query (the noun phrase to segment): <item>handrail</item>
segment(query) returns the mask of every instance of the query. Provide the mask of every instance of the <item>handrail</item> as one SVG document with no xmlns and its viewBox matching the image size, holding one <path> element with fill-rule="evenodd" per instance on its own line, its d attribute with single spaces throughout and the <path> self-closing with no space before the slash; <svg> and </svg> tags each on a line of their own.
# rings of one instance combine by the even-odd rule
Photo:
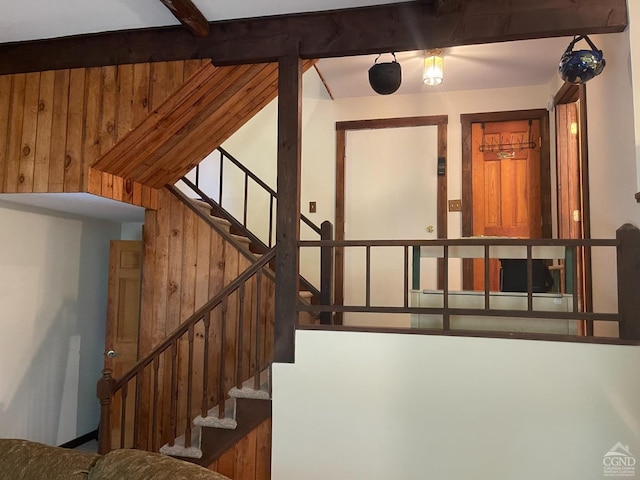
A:
<svg viewBox="0 0 640 480">
<path fill-rule="evenodd" d="M 218 418 L 225 418 L 225 403 L 229 379 L 238 388 L 252 375 L 256 380 L 269 362 L 267 344 L 273 341 L 267 333 L 264 313 L 269 304 L 262 292 L 262 273 L 275 256 L 275 246 L 252 264 L 166 337 L 161 343 L 117 380 L 111 377 L 112 370 L 106 368 L 96 387 L 101 406 L 98 453 L 108 453 L 112 447 L 111 439 L 112 427 L 119 431 L 119 448 L 130 446 L 141 448 L 145 441 L 152 451 L 157 451 L 157 439 L 171 447 L 175 444 L 179 429 L 184 432 L 184 448 L 191 447 L 193 412 L 198 410 L 203 418 L 207 416 L 213 400 L 218 400 Z M 196 327 L 201 328 L 199 336 L 204 340 L 203 350 L 199 350 L 197 362 L 203 367 L 199 374 L 202 389 L 194 396 L 193 385 Z M 218 368 L 216 373 L 208 368 L 215 363 L 209 355 L 211 338 L 218 338 L 222 342 L 215 351 Z M 112 425 L 111 403 L 120 398 L 120 416 L 116 424 Z M 178 367 L 178 356 L 183 360 L 180 344 L 184 340 L 189 353 L 185 353 L 188 364 L 185 370 Z M 142 397 L 149 388 L 152 392 L 146 410 L 142 410 Z M 236 337 L 231 346 L 225 347 L 226 332 Z M 164 415 L 159 405 L 160 400 L 167 406 L 169 415 Z M 245 309 L 245 301 L 255 302 L 256 308 Z M 168 422 L 166 431 L 157 425 L 163 419 Z M 225 365 L 225 361 L 235 372 L 229 377 Z M 129 390 L 135 390 L 135 404 L 127 400 L 134 400 Z M 170 386 L 170 392 L 163 391 L 166 386 Z M 219 316 L 214 312 L 220 307 Z M 266 343 L 261 347 L 262 337 Z M 251 323 L 244 327 L 245 320 Z M 215 327 L 212 321 L 216 317 Z"/>
<path fill-rule="evenodd" d="M 618 322 L 620 329 L 620 339 L 640 339 L 640 317 L 637 313 L 640 307 L 640 230 L 628 224 L 621 227 L 613 239 L 526 239 L 487 237 L 448 239 L 374 240 L 299 240 L 299 248 L 309 247 L 338 249 L 357 248 L 366 248 L 365 263 L 361 268 L 365 284 L 364 297 L 353 304 L 341 305 L 325 301 L 316 305 L 298 305 L 297 310 L 318 313 L 347 313 L 438 315 L 442 317 L 441 327 L 421 327 L 426 328 L 437 328 L 448 332 L 451 328 L 451 317 L 507 317 L 519 319 L 581 320 L 588 326 L 594 321 Z M 553 259 L 565 261 L 566 255 L 573 259 L 581 249 L 591 250 L 596 247 L 614 248 L 617 254 L 618 284 L 618 309 L 616 313 L 607 312 L 579 311 L 577 300 L 564 311 L 549 311 L 554 308 L 544 302 L 547 295 L 534 292 L 534 259 Z M 371 298 L 372 274 L 371 249 L 385 247 L 400 248 L 404 250 L 404 265 L 398 265 L 399 271 L 403 269 L 404 285 L 397 285 L 403 292 L 403 301 L 398 297 L 398 304 L 382 304 L 373 302 Z M 522 307 L 497 308 L 492 302 L 495 294 L 489 291 L 489 258 L 521 258 L 524 263 L 523 272 L 525 282 L 521 293 L 513 292 L 509 295 L 522 296 Z M 484 308 L 480 305 L 482 301 L 464 306 L 449 304 L 451 296 L 460 295 L 449 287 L 448 276 L 450 258 L 478 258 L 484 265 L 485 287 L 475 294 L 484 299 Z M 439 290 L 429 291 L 424 295 L 437 295 L 440 303 L 417 303 L 416 292 L 422 292 L 419 279 L 420 260 L 422 256 L 437 258 L 444 280 Z M 576 262 L 572 261 L 573 268 L 570 273 L 576 282 Z M 413 276 L 413 284 L 408 282 Z"/>
<path fill-rule="evenodd" d="M 164 341 L 156 347 L 142 360 L 138 362 L 126 373 L 114 383 L 113 392 L 114 393 L 143 370 L 146 366 L 150 365 L 154 358 L 166 350 L 178 339 L 187 332 L 195 323 L 203 318 L 206 313 L 210 311 L 222 302 L 223 298 L 227 297 L 231 292 L 235 291 L 238 287 L 266 265 L 275 257 L 275 248 L 273 248 L 258 261 L 249 267 L 233 281 L 226 286 L 217 294 L 200 308 L 195 313 L 172 332 Z"/>
<path fill-rule="evenodd" d="M 243 234 L 247 236 L 251 241 L 253 243 L 264 249 L 271 248 L 274 246 L 270 245 L 268 246 L 256 236 L 234 217 L 234 216 L 213 200 L 195 184 L 185 177 L 181 177 L 181 181 L 194 191 L 200 198 L 212 208 L 222 213 L 235 227 L 243 230 Z M 315 298 L 319 297 L 321 293 L 319 289 L 312 284 L 301 275 L 300 280 L 303 287 L 308 291 L 310 291 Z M 172 192 L 181 198 L 186 201 L 186 196 L 173 186 L 168 186 Z M 320 229 L 320 234 L 322 237 L 322 229 Z M 243 254 L 247 254 L 243 249 Z M 332 227 L 328 230 L 332 230 Z"/>
<path fill-rule="evenodd" d="M 228 160 L 235 166 L 242 171 L 245 177 L 244 186 L 244 203 L 243 222 L 238 223 L 247 229 L 246 221 L 247 213 L 248 178 L 250 178 L 268 194 L 270 198 L 269 239 L 265 244 L 271 247 L 271 238 L 273 231 L 273 217 L 272 212 L 274 200 L 278 198 L 277 192 L 223 148 L 216 149 L 220 152 L 219 182 L 218 201 L 219 206 L 223 209 L 223 200 L 222 202 L 223 193 L 224 158 Z M 319 235 L 321 234 L 321 228 L 310 220 L 308 217 L 301 213 L 300 218 L 309 228 Z M 195 173 L 196 181 L 194 185 L 199 189 L 200 187 L 200 165 L 195 167 Z M 226 214 L 230 214 L 225 210 Z M 211 195 L 206 196 L 211 197 Z"/>
<path fill-rule="evenodd" d="M 551 246 L 582 246 L 615 247 L 619 245 L 619 241 L 615 239 L 529 239 L 503 238 L 479 237 L 468 237 L 457 239 L 393 240 L 337 240 L 333 241 L 323 240 L 301 240 L 298 242 L 300 247 L 357 247 L 376 246 L 380 247 L 407 246 L 517 246 L 525 247 L 529 245 L 534 247 Z"/>
<path fill-rule="evenodd" d="M 247 176 L 253 180 L 273 197 L 277 200 L 277 192 L 270 187 L 262 180 L 258 177 L 222 147 L 217 147 L 221 154 L 221 163 L 223 157 L 225 157 L 244 172 Z M 302 213 L 300 215 L 302 221 L 318 234 L 321 235 L 321 228 L 315 224 Z"/>
</svg>

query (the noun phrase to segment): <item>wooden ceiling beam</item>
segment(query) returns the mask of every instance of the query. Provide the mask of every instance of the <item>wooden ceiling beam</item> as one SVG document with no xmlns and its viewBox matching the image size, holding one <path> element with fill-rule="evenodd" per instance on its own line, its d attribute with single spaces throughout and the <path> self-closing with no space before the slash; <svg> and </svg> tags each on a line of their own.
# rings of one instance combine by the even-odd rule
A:
<svg viewBox="0 0 640 480">
<path fill-rule="evenodd" d="M 206 18 L 192 2 L 191 0 L 160 0 L 172 13 L 193 36 L 204 37 L 209 34 L 209 24 Z"/>
<path fill-rule="evenodd" d="M 286 54 L 293 44 L 299 46 L 300 56 L 306 59 L 413 50 L 581 34 L 597 34 L 621 32 L 627 27 L 626 0 L 509 0 L 467 0 L 451 13 L 438 15 L 436 0 L 423 0 L 394 4 L 332 11 L 215 22 L 209 23 L 210 33 L 205 37 L 194 37 L 179 27 L 169 27 L 93 34 L 0 45 L 0 74 L 108 65 L 208 58 L 218 65 L 271 62 Z"/>
</svg>

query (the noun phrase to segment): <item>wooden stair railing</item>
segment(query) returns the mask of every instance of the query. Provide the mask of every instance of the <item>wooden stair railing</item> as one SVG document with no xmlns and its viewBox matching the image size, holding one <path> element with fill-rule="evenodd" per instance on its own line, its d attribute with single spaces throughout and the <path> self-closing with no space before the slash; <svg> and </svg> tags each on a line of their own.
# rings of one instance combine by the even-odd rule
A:
<svg viewBox="0 0 640 480">
<path fill-rule="evenodd" d="M 199 309 L 121 378 L 111 378 L 112 370 L 105 369 L 97 387 L 101 408 L 99 435 L 99 452 L 103 454 L 115 448 L 139 448 L 157 451 L 165 442 L 172 446 L 177 438 L 184 433 L 184 446 L 189 448 L 192 436 L 192 420 L 199 414 L 206 416 L 211 407 L 218 405 L 220 419 L 225 417 L 224 403 L 230 387 L 241 387 L 243 382 L 251 378 L 259 378 L 261 372 L 270 364 L 273 350 L 273 302 L 265 298 L 262 278 L 268 264 L 275 257 L 275 249 L 271 249 Z M 163 431 L 159 424 L 160 401 L 170 401 L 170 419 L 168 431 Z M 196 336 L 203 344 L 196 348 Z M 224 348 L 230 343 L 231 349 Z"/>
<path fill-rule="evenodd" d="M 231 223 L 233 231 L 247 237 L 251 240 L 252 250 L 258 253 L 266 251 L 273 246 L 274 228 L 274 206 L 278 200 L 277 192 L 270 187 L 250 170 L 223 148 L 219 146 L 219 171 L 217 200 L 201 188 L 199 165 L 195 170 L 195 183 L 185 177 L 180 179 L 200 200 L 210 205 L 213 214 L 226 219 Z M 260 189 L 269 199 L 269 211 L 267 224 L 264 230 L 269 233 L 265 237 L 254 233 L 252 226 L 248 222 L 248 202 L 250 181 Z M 236 168 L 243 177 L 242 213 L 240 219 L 226 209 L 223 201 L 223 185 L 224 173 L 230 167 Z M 320 303 L 325 299 L 332 297 L 332 271 L 333 259 L 325 250 L 321 263 L 320 272 L 321 270 L 320 289 L 314 285 L 301 275 L 300 282 L 303 289 L 312 293 L 313 299 L 312 303 Z M 317 235 L 318 240 L 332 240 L 333 232 L 333 225 L 327 220 L 319 227 L 301 212 L 300 217 L 301 225 L 305 225 L 313 235 Z M 322 317 L 323 323 L 331 323 L 327 312 Z"/>
<path fill-rule="evenodd" d="M 278 193 L 268 185 L 258 176 L 222 147 L 215 149 L 219 153 L 218 172 L 218 185 L 217 198 L 205 191 L 208 198 L 215 200 L 214 211 L 233 218 L 234 222 L 248 230 L 253 230 L 248 223 L 248 203 L 250 186 L 255 184 L 269 199 L 269 211 L 267 227 L 267 235 L 256 239 L 264 249 L 272 247 L 275 234 L 274 215 L 274 207 L 277 203 Z M 224 197 L 224 183 L 225 173 L 231 167 L 237 169 L 244 180 L 243 185 L 242 219 L 237 218 L 225 208 Z M 322 229 L 301 212 L 300 217 L 302 224 L 307 226 L 310 230 L 320 237 Z M 200 180 L 200 164 L 195 169 L 195 182 L 191 183 L 188 179 L 184 182 L 193 189 L 203 190 Z"/>
</svg>

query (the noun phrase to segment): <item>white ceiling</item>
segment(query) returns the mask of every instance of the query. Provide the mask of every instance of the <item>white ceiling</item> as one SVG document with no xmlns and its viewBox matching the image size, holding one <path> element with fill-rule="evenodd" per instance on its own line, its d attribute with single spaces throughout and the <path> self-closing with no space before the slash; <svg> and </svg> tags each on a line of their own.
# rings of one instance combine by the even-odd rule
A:
<svg viewBox="0 0 640 480">
<path fill-rule="evenodd" d="M 0 194 L 0 201 L 20 204 L 38 208 L 67 213 L 78 216 L 94 218 L 122 223 L 142 223 L 144 219 L 144 208 L 85 193 L 65 193 L 19 194 Z"/>
<path fill-rule="evenodd" d="M 434 93 L 459 90 L 474 90 L 547 84 L 557 72 L 558 62 L 570 40 L 569 38 L 550 38 L 546 39 L 455 47 L 443 49 L 444 65 L 444 82 L 438 86 L 425 86 L 422 82 L 422 74 L 424 54 L 422 51 L 397 53 L 396 57 L 402 68 L 402 84 L 396 94 Z M 353 97 L 375 95 L 368 82 L 368 69 L 373 65 L 377 55 L 323 59 L 319 60 L 318 67 L 335 98 Z M 394 57 L 385 53 L 378 62 L 392 61 Z"/>
</svg>

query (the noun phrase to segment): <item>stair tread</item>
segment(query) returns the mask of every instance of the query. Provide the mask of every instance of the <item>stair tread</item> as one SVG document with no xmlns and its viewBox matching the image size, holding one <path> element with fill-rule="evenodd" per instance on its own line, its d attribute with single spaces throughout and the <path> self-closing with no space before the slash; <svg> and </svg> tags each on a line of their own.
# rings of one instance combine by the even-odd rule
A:
<svg viewBox="0 0 640 480">
<path fill-rule="evenodd" d="M 165 444 L 160 449 L 160 453 L 167 455 L 174 456 L 199 459 L 202 458 L 202 448 L 201 444 L 202 434 L 200 427 L 197 426 L 191 429 L 191 447 L 185 447 L 185 436 L 184 434 L 176 438 L 173 445 Z"/>
<path fill-rule="evenodd" d="M 235 234 L 231 234 L 233 238 L 240 242 L 247 244 L 247 245 L 251 243 L 251 241 L 248 237 L 241 235 Z"/>
<path fill-rule="evenodd" d="M 259 376 L 260 387 L 256 390 L 254 387 L 254 376 L 244 382 L 240 388 L 234 387 L 229 391 L 229 396 L 236 398 L 242 398 L 264 400 L 270 400 L 271 398 L 270 377 L 271 379 L 270 367 L 261 372 Z"/>
<path fill-rule="evenodd" d="M 206 418 L 199 415 L 194 419 L 193 423 L 198 426 L 205 427 L 210 427 L 228 429 L 234 429 L 237 427 L 236 414 L 236 404 L 234 398 L 229 398 L 225 400 L 225 409 L 224 418 L 219 418 L 219 410 L 218 405 L 215 406 L 208 411 Z"/>
</svg>

